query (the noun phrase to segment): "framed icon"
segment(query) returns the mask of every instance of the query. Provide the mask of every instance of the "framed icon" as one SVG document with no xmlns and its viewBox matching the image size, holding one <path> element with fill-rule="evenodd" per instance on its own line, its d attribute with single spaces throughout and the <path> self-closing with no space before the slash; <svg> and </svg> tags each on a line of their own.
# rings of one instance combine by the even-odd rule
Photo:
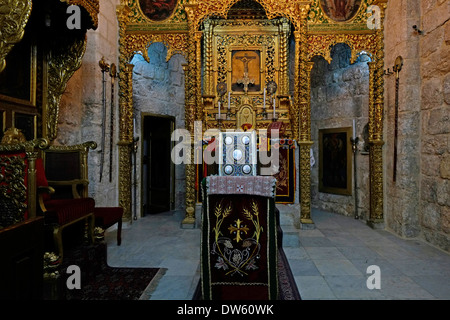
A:
<svg viewBox="0 0 450 320">
<path fill-rule="evenodd" d="M 361 4 L 361 0 L 320 0 L 320 5 L 325 14 L 334 21 L 341 22 L 347 21 L 353 18 L 358 12 L 360 8 Z"/>
<path fill-rule="evenodd" d="M 144 15 L 153 21 L 162 21 L 167 19 L 172 16 L 178 4 L 178 0 L 139 0 L 140 9 Z"/>
<path fill-rule="evenodd" d="M 319 191 L 321 192 L 345 195 L 352 195 L 352 152 L 350 139 L 352 130 L 349 126 L 348 128 L 324 129 L 319 129 Z"/>
</svg>

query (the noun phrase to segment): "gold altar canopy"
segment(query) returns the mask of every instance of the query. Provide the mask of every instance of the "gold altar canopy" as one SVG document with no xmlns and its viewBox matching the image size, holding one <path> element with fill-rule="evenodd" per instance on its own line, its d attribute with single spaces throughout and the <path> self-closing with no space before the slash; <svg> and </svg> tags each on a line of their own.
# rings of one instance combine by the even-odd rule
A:
<svg viewBox="0 0 450 320">
<path fill-rule="evenodd" d="M 185 127 L 193 134 L 194 121 L 202 121 L 204 129 L 213 127 L 236 128 L 241 108 L 258 128 L 266 128 L 272 119 L 263 112 L 272 112 L 272 95 L 266 92 L 267 105 L 264 111 L 264 90 L 272 80 L 278 86 L 275 93 L 276 117 L 287 125 L 287 135 L 298 141 L 300 156 L 300 221 L 302 225 L 314 224 L 310 217 L 311 207 L 311 186 L 310 149 L 311 145 L 310 74 L 313 65 L 312 58 L 317 55 L 323 56 L 327 61 L 331 61 L 331 47 L 337 43 L 345 43 L 351 48 L 353 63 L 361 51 L 370 55 L 369 127 L 370 151 L 370 223 L 375 225 L 383 220 L 383 177 L 382 173 L 383 117 L 383 69 L 384 65 L 383 24 L 387 0 L 309 0 L 305 1 L 253 0 L 176 0 L 166 1 L 122 0 L 117 9 L 120 31 L 120 136 L 119 149 L 120 157 L 119 190 L 120 204 L 124 209 L 124 216 L 131 218 L 131 156 L 133 140 L 132 66 L 130 62 L 134 54 L 141 54 L 149 62 L 147 48 L 154 42 L 162 42 L 167 48 L 167 61 L 173 54 L 180 53 L 186 58 L 185 73 Z M 186 215 L 183 224 L 195 224 L 195 164 L 187 164 L 186 169 Z M 218 94 L 217 86 L 220 82 L 225 84 L 223 96 Z M 218 117 L 218 104 L 220 98 L 223 113 Z M 228 92 L 230 92 L 230 110 L 228 110 Z"/>
</svg>

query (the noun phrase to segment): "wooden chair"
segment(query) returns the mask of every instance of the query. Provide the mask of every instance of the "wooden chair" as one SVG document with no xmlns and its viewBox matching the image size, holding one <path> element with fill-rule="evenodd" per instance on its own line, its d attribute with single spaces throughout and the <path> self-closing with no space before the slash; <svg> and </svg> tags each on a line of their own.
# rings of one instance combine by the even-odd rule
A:
<svg viewBox="0 0 450 320">
<path fill-rule="evenodd" d="M 94 199 L 88 196 L 88 154 L 90 149 L 95 149 L 97 146 L 95 142 L 90 141 L 82 144 L 69 146 L 52 146 L 42 151 L 42 161 L 37 161 L 37 180 L 39 195 L 39 207 L 45 218 L 45 224 L 52 227 L 55 248 L 59 255 L 61 262 L 63 259 L 63 246 L 62 231 L 67 227 L 83 220 L 88 224 L 87 234 L 90 241 L 94 242 L 94 230 L 95 220 L 94 213 L 95 203 Z"/>
</svg>

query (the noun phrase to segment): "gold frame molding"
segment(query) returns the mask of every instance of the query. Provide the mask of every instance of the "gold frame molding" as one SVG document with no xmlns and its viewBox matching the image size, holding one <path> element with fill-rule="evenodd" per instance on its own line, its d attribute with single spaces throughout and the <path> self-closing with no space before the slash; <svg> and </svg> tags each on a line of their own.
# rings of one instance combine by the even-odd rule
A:
<svg viewBox="0 0 450 320">
<path fill-rule="evenodd" d="M 346 195 L 352 195 L 352 148 L 350 139 L 352 134 L 352 130 L 351 127 L 343 127 L 341 128 L 335 128 L 319 129 L 319 192 L 331 193 L 335 194 Z M 345 150 L 344 150 L 346 157 L 346 188 L 340 188 L 328 186 L 323 184 L 324 156 L 324 143 L 323 136 L 327 134 L 333 134 L 336 133 L 346 133 Z"/>
<path fill-rule="evenodd" d="M 360 10 L 350 21 L 334 22 L 325 16 L 319 4 L 319 0 L 298 0 L 282 2 L 275 0 L 254 0 L 264 7 L 268 19 L 284 16 L 292 24 L 295 44 L 294 63 L 294 91 L 289 112 L 292 120 L 292 134 L 299 144 L 300 160 L 300 226 L 314 225 L 311 216 L 311 169 L 310 165 L 311 127 L 310 84 L 311 70 L 313 66 L 312 58 L 317 54 L 331 62 L 331 48 L 337 43 L 346 43 L 351 49 L 353 63 L 359 52 L 364 51 L 370 55 L 372 60 L 369 64 L 370 73 L 369 112 L 370 164 L 370 217 L 368 223 L 374 226 L 383 221 L 383 157 L 382 152 L 383 138 L 384 82 L 383 76 L 384 62 L 384 13 L 389 0 L 362 0 Z M 179 1 L 175 14 L 163 23 L 148 22 L 136 8 L 136 0 L 121 0 L 121 4 L 117 8 L 117 16 L 119 23 L 120 48 L 119 65 L 120 106 L 119 179 L 119 203 L 124 209 L 124 218 L 131 219 L 131 157 L 133 138 L 132 68 L 130 61 L 135 53 L 142 54 L 146 61 L 150 61 L 146 50 L 152 42 L 162 42 L 168 49 L 167 60 L 175 53 L 183 54 L 187 62 L 183 67 L 185 74 L 185 126 L 192 134 L 194 129 L 194 121 L 204 119 L 203 103 L 215 98 L 208 96 L 202 97 L 201 48 L 207 38 L 212 36 L 207 29 L 199 32 L 201 23 L 211 16 L 226 18 L 228 10 L 239 0 L 189 0 Z M 195 224 L 195 165 L 186 165 L 186 214 L 183 224 Z M 376 5 L 380 8 L 381 28 L 373 31 L 367 27 L 368 16 L 366 10 L 371 5 Z M 205 47 L 206 54 L 211 53 L 211 48 Z M 191 159 L 195 158 L 192 150 Z"/>
<path fill-rule="evenodd" d="M 36 106 L 36 98 L 37 76 L 37 45 L 30 45 L 29 61 L 30 65 L 29 74 L 30 79 L 29 86 L 28 91 L 29 89 L 29 95 L 28 99 L 24 99 L 17 97 L 10 96 L 2 93 L 0 93 L 0 100 L 34 107 Z M 5 60 L 6 62 L 6 57 Z"/>
</svg>

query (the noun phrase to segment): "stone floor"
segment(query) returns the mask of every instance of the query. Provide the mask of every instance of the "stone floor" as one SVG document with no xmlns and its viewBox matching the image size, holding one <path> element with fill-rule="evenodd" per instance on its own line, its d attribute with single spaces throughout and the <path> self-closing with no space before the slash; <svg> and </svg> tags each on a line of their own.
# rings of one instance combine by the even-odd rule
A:
<svg viewBox="0 0 450 320">
<path fill-rule="evenodd" d="M 377 299 L 387 300 L 426 299 L 431 300 L 450 299 L 450 255 L 419 240 L 408 240 L 402 239 L 385 230 L 375 230 L 369 227 L 362 221 L 340 215 L 313 209 L 312 216 L 316 228 L 311 230 L 296 229 L 293 225 L 293 215 L 289 213 L 289 207 L 278 206 L 281 212 L 281 223 L 284 235 L 283 246 L 300 293 L 304 300 L 327 300 L 350 299 L 354 300 Z M 159 267 L 167 269 L 150 298 L 152 300 L 191 300 L 199 279 L 200 229 L 184 229 L 180 227 L 183 217 L 181 212 L 176 211 L 153 215 L 148 215 L 125 226 L 122 232 L 122 245 L 117 247 L 114 227 L 106 232 L 106 240 L 108 244 L 108 262 L 111 266 L 134 267 Z M 369 289 L 366 283 L 372 284 L 373 271 L 368 272 L 368 267 L 373 265 L 378 266 L 380 273 L 380 289 Z"/>
</svg>

